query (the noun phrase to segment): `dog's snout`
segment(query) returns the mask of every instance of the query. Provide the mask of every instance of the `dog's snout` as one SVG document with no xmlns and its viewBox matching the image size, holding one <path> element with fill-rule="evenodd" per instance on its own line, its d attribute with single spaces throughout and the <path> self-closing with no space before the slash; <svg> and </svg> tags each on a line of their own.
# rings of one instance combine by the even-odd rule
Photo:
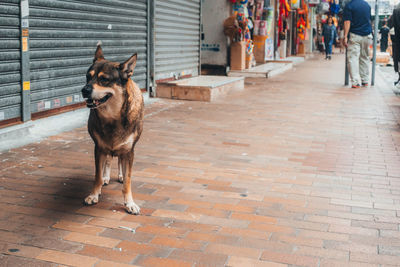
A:
<svg viewBox="0 0 400 267">
<path fill-rule="evenodd" d="M 89 85 L 85 85 L 81 91 L 82 92 L 82 96 L 85 98 L 90 98 L 90 97 L 92 93 L 93 89 L 92 85 L 88 84 Z"/>
</svg>

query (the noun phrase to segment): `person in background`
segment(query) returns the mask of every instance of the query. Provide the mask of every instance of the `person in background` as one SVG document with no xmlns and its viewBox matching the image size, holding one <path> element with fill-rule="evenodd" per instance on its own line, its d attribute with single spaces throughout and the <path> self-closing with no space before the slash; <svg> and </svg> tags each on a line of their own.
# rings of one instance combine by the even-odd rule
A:
<svg viewBox="0 0 400 267">
<path fill-rule="evenodd" d="M 385 53 L 388 47 L 388 38 L 389 32 L 390 30 L 388 26 L 387 28 L 387 24 L 385 20 L 379 32 L 381 34 L 380 43 L 380 51 Z"/>
<path fill-rule="evenodd" d="M 369 76 L 369 52 L 370 36 L 372 32 L 371 19 L 371 8 L 367 2 L 363 0 L 352 0 L 346 4 L 343 15 L 344 25 L 344 44 L 348 48 L 347 52 L 348 66 L 352 87 L 353 88 L 360 88 L 360 77 L 362 86 L 368 86 Z"/>
<path fill-rule="evenodd" d="M 327 20 L 327 23 L 324 25 L 322 34 L 324 38 L 325 50 L 326 57 L 324 58 L 330 60 L 332 55 L 332 46 L 337 37 L 337 34 L 335 25 L 333 24 L 333 20 L 331 16 L 329 16 Z"/>
<path fill-rule="evenodd" d="M 391 35 L 392 45 L 392 52 L 394 67 L 395 72 L 398 74 L 398 80 L 393 83 L 398 86 L 399 86 L 400 78 L 399 68 L 400 54 L 400 4 L 399 4 L 394 8 L 392 16 L 389 19 L 388 24 L 390 28 L 394 28 L 394 35 Z"/>
</svg>

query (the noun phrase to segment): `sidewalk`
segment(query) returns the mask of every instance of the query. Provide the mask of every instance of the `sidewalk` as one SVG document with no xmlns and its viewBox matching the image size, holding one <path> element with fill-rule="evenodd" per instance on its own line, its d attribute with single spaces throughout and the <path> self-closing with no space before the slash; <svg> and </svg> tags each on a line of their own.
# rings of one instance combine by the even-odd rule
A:
<svg viewBox="0 0 400 267">
<path fill-rule="evenodd" d="M 90 190 L 94 177 L 93 145 L 85 126 L 35 143 L 0 154 L 0 266 L 143 266 L 148 267 L 179 266 L 226 266 L 237 267 L 258 266 L 400 266 L 400 130 L 399 126 L 400 102 L 377 72 L 377 87 L 353 89 L 343 87 L 344 72 L 343 55 L 334 55 L 332 62 L 317 56 L 276 77 L 246 79 L 245 90 L 211 103 L 169 100 L 160 100 L 147 107 L 143 134 L 136 148 L 133 183 L 134 200 L 142 207 L 142 215 L 136 216 L 124 213 L 121 186 L 116 180 L 116 159 L 113 163 L 112 180 L 103 190 L 99 205 L 87 207 L 81 203 Z"/>
</svg>

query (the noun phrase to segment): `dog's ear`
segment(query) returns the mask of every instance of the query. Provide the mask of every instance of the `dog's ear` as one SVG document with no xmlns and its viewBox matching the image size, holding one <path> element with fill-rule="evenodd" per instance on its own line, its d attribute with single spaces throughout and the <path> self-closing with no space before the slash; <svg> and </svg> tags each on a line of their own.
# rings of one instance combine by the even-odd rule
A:
<svg viewBox="0 0 400 267">
<path fill-rule="evenodd" d="M 98 44 L 97 47 L 95 54 L 95 56 L 93 62 L 93 63 L 99 60 L 103 60 L 105 59 L 103 53 L 103 51 L 101 47 L 101 44 Z"/>
<path fill-rule="evenodd" d="M 123 63 L 120 64 L 120 69 L 121 75 L 124 80 L 127 80 L 133 75 L 134 69 L 136 65 L 137 59 L 137 53 L 136 53 Z"/>
</svg>

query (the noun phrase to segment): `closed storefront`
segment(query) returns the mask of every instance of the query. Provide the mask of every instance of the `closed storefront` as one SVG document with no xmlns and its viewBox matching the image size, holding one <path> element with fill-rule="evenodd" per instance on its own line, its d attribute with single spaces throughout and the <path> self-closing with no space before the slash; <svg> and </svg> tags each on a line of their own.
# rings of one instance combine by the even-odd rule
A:
<svg viewBox="0 0 400 267">
<path fill-rule="evenodd" d="M 18 120 L 21 116 L 21 77 L 20 73 L 21 69 L 20 56 L 20 37 L 19 0 L 4 0 L 0 2 L 0 83 L 0 121 L 9 120 L 13 119 Z"/>
<path fill-rule="evenodd" d="M 195 76 L 199 75 L 200 67 L 200 34 L 201 12 L 201 0 L 155 0 L 155 13 L 154 38 L 155 42 L 154 49 L 155 71 L 155 81 L 188 76 Z"/>
<path fill-rule="evenodd" d="M 113 61 L 122 62 L 134 53 L 138 52 L 138 62 L 135 72 L 134 78 L 141 88 L 146 88 L 147 78 L 147 0 L 116 1 L 112 0 L 61 1 L 47 0 L 30 0 L 30 48 L 31 108 L 32 112 L 37 112 L 81 102 L 80 91 L 85 82 L 86 71 L 92 62 L 97 42 L 101 41 L 106 59 Z"/>
<path fill-rule="evenodd" d="M 138 53 L 138 60 L 133 78 L 143 90 L 148 88 L 148 4 L 149 0 L 85 0 L 81 1 L 63 0 L 29 0 L 29 64 L 27 64 L 30 80 L 30 110 L 31 114 L 82 104 L 80 91 L 86 81 L 85 74 L 93 59 L 97 43 L 101 41 L 106 59 L 119 62 L 123 62 L 134 53 Z M 0 2 L 0 32 L 2 36 L 0 40 L 0 95 L 0 121 L 20 116 L 21 108 L 21 98 L 20 37 L 19 0 L 8 0 Z"/>
</svg>

